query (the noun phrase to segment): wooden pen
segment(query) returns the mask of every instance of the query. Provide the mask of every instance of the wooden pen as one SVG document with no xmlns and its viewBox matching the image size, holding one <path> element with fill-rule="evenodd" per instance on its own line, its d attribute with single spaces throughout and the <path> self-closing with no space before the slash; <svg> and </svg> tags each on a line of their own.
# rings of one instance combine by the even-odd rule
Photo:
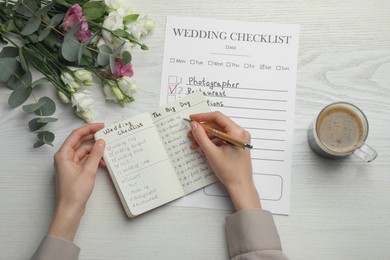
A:
<svg viewBox="0 0 390 260">
<path fill-rule="evenodd" d="M 230 144 L 244 149 L 247 148 L 251 149 L 254 147 L 253 146 L 244 141 L 238 139 L 218 130 L 211 127 L 204 123 L 200 122 L 199 124 L 204 128 L 205 132 L 212 134 L 217 137 L 225 141 Z M 189 123 L 192 121 L 186 118 L 184 118 L 182 119 Z"/>
</svg>

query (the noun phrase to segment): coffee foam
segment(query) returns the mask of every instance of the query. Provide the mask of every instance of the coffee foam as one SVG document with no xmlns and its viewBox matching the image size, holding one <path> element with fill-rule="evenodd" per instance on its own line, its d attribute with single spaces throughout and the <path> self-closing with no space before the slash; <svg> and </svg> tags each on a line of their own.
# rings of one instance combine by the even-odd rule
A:
<svg viewBox="0 0 390 260">
<path fill-rule="evenodd" d="M 321 113 L 317 120 L 317 124 L 316 128 L 318 137 L 322 144 L 335 153 L 348 153 L 353 151 L 362 145 L 366 134 L 366 130 L 362 121 L 358 114 L 354 111 L 346 107 L 340 106 L 336 106 L 334 107 L 330 107 Z"/>
</svg>

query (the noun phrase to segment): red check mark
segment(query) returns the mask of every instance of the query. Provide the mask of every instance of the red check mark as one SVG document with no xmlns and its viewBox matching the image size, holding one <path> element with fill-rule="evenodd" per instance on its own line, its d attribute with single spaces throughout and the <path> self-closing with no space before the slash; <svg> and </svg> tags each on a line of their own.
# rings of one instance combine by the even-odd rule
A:
<svg viewBox="0 0 390 260">
<path fill-rule="evenodd" d="M 169 89 L 168 89 L 170 94 L 174 94 L 175 91 L 177 87 L 180 83 L 177 83 L 173 88 L 169 87 Z"/>
</svg>

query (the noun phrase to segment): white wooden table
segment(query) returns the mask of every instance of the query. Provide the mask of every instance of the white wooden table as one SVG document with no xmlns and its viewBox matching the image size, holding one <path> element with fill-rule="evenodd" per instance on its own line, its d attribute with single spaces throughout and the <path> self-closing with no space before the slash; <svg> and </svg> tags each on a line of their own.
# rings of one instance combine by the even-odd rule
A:
<svg viewBox="0 0 390 260">
<path fill-rule="evenodd" d="M 163 51 L 165 15 L 197 16 L 248 21 L 301 24 L 294 137 L 291 203 L 290 216 L 275 216 L 285 253 L 292 259 L 390 259 L 390 68 L 390 1 L 378 1 L 349 0 L 339 1 L 234 1 L 230 0 L 168 1 L 149 0 L 145 1 L 133 1 L 134 11 L 149 15 L 156 23 L 156 29 L 143 41 L 151 48 L 147 53 L 134 53 L 135 78 L 142 89 L 136 97 L 136 101 L 122 109 L 117 105 L 105 103 L 98 87 L 94 90 L 97 99 L 95 120 L 110 123 L 150 110 L 158 104 Z M 228 255 L 224 227 L 224 217 L 232 212 L 218 210 L 183 208 L 171 206 L 165 206 L 132 220 L 126 218 L 109 177 L 105 171 L 100 170 L 94 190 L 75 241 L 82 249 L 80 259 L 226 259 Z M 10 91 L 0 84 L 0 159 L 0 245 L 1 259 L 26 259 L 31 255 L 46 232 L 55 207 L 55 197 L 52 156 L 72 129 L 79 127 L 83 122 L 72 115 L 69 107 L 59 105 L 56 114 L 60 121 L 53 124 L 51 129 L 56 133 L 55 148 L 45 147 L 33 150 L 32 146 L 35 136 L 28 131 L 27 124 L 30 117 L 19 108 L 9 109 L 7 103 Z M 369 118 L 370 128 L 368 143 L 378 150 L 379 156 L 374 162 L 368 164 L 351 157 L 343 161 L 330 161 L 322 159 L 312 153 L 306 142 L 306 129 L 313 118 L 324 105 L 339 100 L 352 102 L 361 108 Z M 52 89 L 48 86 L 41 89 L 56 98 Z"/>
</svg>

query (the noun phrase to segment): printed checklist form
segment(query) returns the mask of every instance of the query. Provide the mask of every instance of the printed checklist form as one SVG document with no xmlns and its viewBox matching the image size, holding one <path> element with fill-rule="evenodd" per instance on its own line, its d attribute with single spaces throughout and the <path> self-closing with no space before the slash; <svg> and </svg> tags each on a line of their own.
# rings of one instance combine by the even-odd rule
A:
<svg viewBox="0 0 390 260">
<path fill-rule="evenodd" d="M 168 16 L 166 23 L 166 33 L 160 97 L 160 105 L 171 102 L 183 96 L 199 91 L 203 93 L 209 106 L 212 111 L 220 111 L 250 132 L 252 146 L 251 155 L 255 185 L 260 195 L 262 207 L 276 214 L 289 214 L 293 136 L 299 30 L 299 25 L 273 24 Z M 232 208 L 231 201 L 222 184 L 215 183 L 173 202 L 174 205 L 225 209 Z"/>
</svg>

